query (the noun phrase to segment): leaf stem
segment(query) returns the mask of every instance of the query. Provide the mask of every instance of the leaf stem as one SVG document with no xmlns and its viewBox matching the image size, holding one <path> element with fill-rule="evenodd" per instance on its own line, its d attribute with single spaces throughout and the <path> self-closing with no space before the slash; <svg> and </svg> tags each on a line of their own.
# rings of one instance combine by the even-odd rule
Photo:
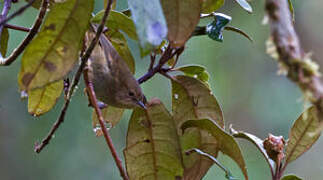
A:
<svg viewBox="0 0 323 180">
<path fill-rule="evenodd" d="M 237 178 L 233 178 L 230 171 L 221 164 L 216 158 L 209 154 L 202 151 L 202 150 L 196 148 L 192 148 L 194 149 L 191 149 L 185 152 L 188 156 L 189 155 L 194 152 L 198 153 L 200 155 L 210 159 L 212 161 L 221 169 L 225 172 L 226 176 L 226 178 L 230 179 L 232 180 Z"/>
<path fill-rule="evenodd" d="M 90 102 L 90 103 L 94 108 L 98 118 L 104 137 L 109 148 L 117 166 L 119 170 L 120 174 L 123 178 L 124 180 L 128 180 L 129 179 L 125 170 L 123 167 L 121 159 L 119 158 L 114 146 L 110 135 L 105 125 L 101 110 L 100 109 L 98 106 L 98 102 L 94 91 L 93 85 L 89 80 L 87 70 L 87 68 L 85 68 L 83 74 L 84 79 Z"/>
<path fill-rule="evenodd" d="M 11 29 L 25 32 L 28 32 L 32 29 L 24 27 L 10 24 L 5 24 L 4 27 L 7 28 Z"/>
<path fill-rule="evenodd" d="M 53 135 L 64 120 L 66 112 L 68 108 L 72 95 L 73 94 L 75 89 L 78 84 L 83 71 L 87 62 L 87 61 L 91 54 L 95 46 L 98 42 L 100 36 L 103 30 L 103 29 L 111 8 L 112 0 L 109 0 L 105 9 L 105 11 L 102 19 L 97 29 L 97 30 L 96 34 L 94 38 L 91 42 L 89 46 L 86 50 L 84 54 L 81 58 L 81 63 L 73 79 L 72 84 L 70 87 L 66 96 L 65 102 L 62 109 L 60 114 L 57 120 L 52 127 L 52 128 L 46 137 L 42 140 L 41 144 L 37 145 L 35 148 L 35 152 L 40 153 L 43 148 L 49 143 Z"/>
<path fill-rule="evenodd" d="M 35 22 L 31 29 L 30 28 L 29 32 L 26 37 L 16 49 L 6 58 L 1 57 L 0 60 L 0 66 L 8 66 L 18 58 L 20 54 L 24 51 L 27 46 L 35 36 L 38 32 L 41 25 L 45 16 L 49 2 L 49 0 L 43 0 L 42 3 L 39 13 Z"/>
<path fill-rule="evenodd" d="M 276 163 L 275 173 L 273 177 L 273 180 L 280 180 L 281 177 L 284 170 L 280 167 L 282 167 L 282 161 L 281 163 L 280 159 L 277 160 L 279 161 L 274 163 Z"/>
<path fill-rule="evenodd" d="M 150 55 L 150 61 L 151 59 L 148 71 L 151 71 L 152 70 L 155 63 L 156 58 L 156 54 L 155 53 Z"/>
</svg>

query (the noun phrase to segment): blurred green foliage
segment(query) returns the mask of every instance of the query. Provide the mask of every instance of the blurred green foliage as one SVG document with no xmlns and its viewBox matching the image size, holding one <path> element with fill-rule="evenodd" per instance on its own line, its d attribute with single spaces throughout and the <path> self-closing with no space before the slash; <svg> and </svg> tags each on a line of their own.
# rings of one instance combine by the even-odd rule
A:
<svg viewBox="0 0 323 180">
<path fill-rule="evenodd" d="M 265 42 L 269 34 L 269 27 L 261 25 L 264 14 L 264 6 L 263 1 L 252 1 L 253 14 L 248 14 L 237 4 L 232 1 L 226 1 L 225 6 L 219 11 L 233 17 L 231 25 L 238 27 L 251 35 L 255 42 L 253 44 L 240 35 L 228 31 L 224 32 L 224 43 L 218 43 L 205 36 L 192 38 L 187 44 L 184 52 L 179 61 L 181 65 L 194 63 L 204 65 L 210 74 L 210 85 L 223 109 L 226 123 L 231 124 L 237 130 L 243 130 L 264 138 L 270 133 L 287 137 L 289 128 L 302 111 L 304 105 L 301 94 L 298 88 L 284 77 L 277 75 L 277 65 L 265 52 Z M 91 110 L 88 106 L 87 98 L 83 92 L 83 84 L 79 87 L 73 98 L 64 123 L 55 136 L 48 147 L 39 155 L 33 152 L 34 143 L 45 136 L 58 115 L 62 104 L 62 98 L 51 112 L 38 118 L 31 117 L 27 111 L 27 101 L 21 101 L 18 89 L 17 79 L 20 63 L 20 59 L 8 67 L 0 67 L 0 180 L 10 180 L 23 179 L 44 180 L 77 179 L 81 180 L 96 179 L 120 179 L 119 174 L 108 149 L 102 137 L 96 138 L 91 125 Z M 314 51 L 314 59 L 322 58 L 323 36 L 323 24 L 319 22 L 323 2 L 318 0 L 295 2 L 296 26 L 305 49 Z M 323 176 L 323 168 L 321 152 L 323 144 L 321 139 L 308 152 L 289 166 L 286 173 L 296 173 L 305 179 L 318 180 Z M 270 180 L 270 172 L 261 155 L 254 146 L 246 141 L 239 141 L 245 158 L 250 180 Z M 158 75 L 142 85 L 147 98 L 159 97 L 170 110 L 171 97 L 170 82 L 164 78 Z M 123 157 L 122 151 L 125 146 L 125 139 L 130 112 L 129 110 L 118 125 L 110 131 L 119 154 Z M 140 50 L 134 41 L 128 40 L 136 61 L 136 77 L 140 77 L 146 71 L 149 62 L 148 58 L 140 59 Z M 30 27 L 37 13 L 36 9 L 29 9 L 25 14 L 14 19 L 10 23 Z M 226 156 L 220 155 L 219 159 L 223 165 L 230 169 L 234 176 L 242 179 L 242 175 L 236 164 Z M 26 33 L 9 30 L 10 35 L 9 46 L 9 53 L 14 49 L 24 37 Z M 213 166 L 204 179 L 209 180 L 214 179 L 225 180 L 224 173 L 218 168 Z M 118 0 L 117 9 L 125 9 L 127 5 L 125 0 Z M 11 13 L 24 4 L 20 3 L 13 5 Z M 101 10 L 103 2 L 99 1 L 96 5 L 96 11 Z"/>
</svg>

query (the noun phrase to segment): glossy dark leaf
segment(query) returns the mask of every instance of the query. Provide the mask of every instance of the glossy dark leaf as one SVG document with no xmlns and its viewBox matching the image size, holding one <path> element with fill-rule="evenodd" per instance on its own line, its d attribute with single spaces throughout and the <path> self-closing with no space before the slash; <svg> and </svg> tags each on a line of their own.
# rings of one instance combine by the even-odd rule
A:
<svg viewBox="0 0 323 180">
<path fill-rule="evenodd" d="M 143 54 L 147 54 L 152 47 L 157 46 L 166 38 L 167 34 L 167 26 L 166 22 L 161 5 L 159 0 L 128 0 L 128 5 L 131 11 L 132 16 L 131 16 L 134 22 L 136 27 L 136 31 L 142 48 Z"/>
<path fill-rule="evenodd" d="M 233 160 L 237 163 L 244 175 L 246 179 L 247 180 L 248 180 L 248 178 L 246 166 L 240 149 L 237 143 L 232 136 L 225 132 L 224 130 L 211 120 L 207 119 L 204 119 L 200 120 L 191 120 L 187 121 L 182 125 L 181 129 L 183 130 L 184 134 L 186 129 L 194 127 L 199 128 L 206 131 L 211 135 L 217 140 L 219 150 L 230 157 Z"/>
<path fill-rule="evenodd" d="M 286 151 L 285 156 L 286 154 L 286 162 L 287 164 L 291 162 L 296 159 L 304 153 L 311 148 L 311 147 L 318 139 L 321 133 L 320 130 L 319 122 L 316 108 L 313 106 L 302 113 L 302 114 L 294 123 L 289 133 L 289 139 L 287 143 Z"/>
<path fill-rule="evenodd" d="M 206 34 L 212 39 L 221 42 L 223 41 L 223 36 L 222 34 L 223 30 L 227 24 L 231 21 L 231 17 L 220 13 L 216 13 L 214 17 L 214 21 L 210 23 L 206 26 Z"/>
<path fill-rule="evenodd" d="M 62 3 L 55 3 L 48 13 L 41 29 L 38 34 L 27 47 L 23 55 L 21 68 L 18 79 L 19 85 L 21 90 L 28 90 L 43 86 L 63 78 L 67 73 L 71 71 L 78 59 L 79 51 L 81 47 L 85 32 L 88 26 L 94 2 L 93 0 L 69 0 Z"/>
<path fill-rule="evenodd" d="M 209 74 L 206 70 L 205 67 L 198 65 L 186 65 L 176 68 L 175 70 L 181 71 L 187 76 L 193 77 L 198 79 L 205 83 L 208 83 L 209 78 Z"/>
<path fill-rule="evenodd" d="M 157 99 L 152 99 L 147 105 L 147 110 L 143 110 L 142 108 L 136 108 L 132 115 L 129 123 L 127 135 L 126 148 L 124 151 L 126 167 L 130 180 L 150 179 L 155 180 L 160 179 L 171 180 L 180 179 L 183 175 L 183 171 L 181 157 L 180 146 L 175 124 L 172 117 L 162 103 Z"/>
</svg>

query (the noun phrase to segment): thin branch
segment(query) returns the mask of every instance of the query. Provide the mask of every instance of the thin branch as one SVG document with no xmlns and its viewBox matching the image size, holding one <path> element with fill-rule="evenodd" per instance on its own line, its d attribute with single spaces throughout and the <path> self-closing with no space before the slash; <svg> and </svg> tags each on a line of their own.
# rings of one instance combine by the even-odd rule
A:
<svg viewBox="0 0 323 180">
<path fill-rule="evenodd" d="M 192 32 L 191 36 L 195 36 L 206 35 L 206 26 L 196 26 L 194 31 Z"/>
<path fill-rule="evenodd" d="M 87 91 L 87 93 L 89 97 L 90 103 L 94 108 L 98 118 L 104 137 L 109 148 L 117 166 L 119 170 L 120 174 L 123 178 L 124 180 L 128 180 L 129 179 L 125 170 L 123 167 L 121 159 L 119 158 L 115 148 L 112 141 L 111 137 L 106 127 L 104 122 L 105 122 L 100 109 L 98 105 L 98 103 L 94 90 L 93 85 L 89 80 L 87 70 L 89 69 L 85 68 L 83 74 L 84 79 Z"/>
<path fill-rule="evenodd" d="M 2 21 L 6 19 L 9 11 L 11 7 L 11 0 L 5 0 L 4 3 L 2 12 L 0 17 L 0 21 Z M 2 34 L 2 31 L 4 27 L 3 25 L 0 25 L 0 38 Z M 0 52 L 0 57 L 2 57 L 2 55 Z"/>
<path fill-rule="evenodd" d="M 5 24 L 4 27 L 10 29 L 21 31 L 26 32 L 28 32 L 32 29 L 24 27 L 10 24 Z"/>
<path fill-rule="evenodd" d="M 168 46 L 159 60 L 159 62 L 155 67 L 150 70 L 140 78 L 137 80 L 139 84 L 140 84 L 146 81 L 155 75 L 161 68 L 170 58 L 172 51 L 172 49 L 170 45 L 168 45 Z"/>
<path fill-rule="evenodd" d="M 312 68 L 313 62 L 309 60 L 305 61 L 306 57 L 302 48 L 300 44 L 299 39 L 295 31 L 293 24 L 292 19 L 289 8 L 288 2 L 285 0 L 266 0 L 266 10 L 270 21 L 270 25 L 271 35 L 279 56 L 278 62 L 282 64 L 286 67 L 287 71 L 287 77 L 292 81 L 297 84 L 311 102 L 314 104 L 318 111 L 318 115 L 321 122 L 322 122 L 323 112 L 323 86 L 317 69 Z M 281 169 L 278 176 L 281 176 L 285 169 L 288 163 L 285 163 Z"/>
<path fill-rule="evenodd" d="M 170 70 L 174 69 L 178 62 L 179 56 L 183 53 L 184 49 L 184 46 L 182 47 L 176 50 L 178 51 L 175 52 L 176 58 L 175 56 L 175 61 L 171 67 L 170 66 Z"/>
<path fill-rule="evenodd" d="M 20 54 L 24 51 L 27 46 L 38 32 L 39 29 L 42 23 L 46 13 L 49 2 L 49 0 L 43 0 L 42 3 L 39 13 L 35 22 L 31 29 L 26 37 L 16 49 L 6 58 L 5 59 L 1 58 L 0 61 L 0 66 L 7 66 L 9 65 L 17 59 Z"/>
<path fill-rule="evenodd" d="M 0 26 L 2 26 L 2 25 L 7 23 L 8 21 L 21 14 L 32 5 L 35 1 L 36 0 L 32 0 L 30 1 L 25 5 L 23 6 L 12 14 L 5 19 L 1 20 L 0 22 Z M 6 0 L 9 1 L 11 2 L 11 0 Z"/>
<path fill-rule="evenodd" d="M 52 127 L 52 128 L 46 137 L 42 140 L 41 144 L 38 144 L 35 148 L 35 152 L 40 153 L 43 148 L 49 143 L 53 135 L 64 120 L 66 112 L 68 108 L 72 95 L 74 92 L 75 88 L 78 84 L 83 71 L 87 62 L 87 61 L 91 54 L 95 46 L 98 42 L 100 36 L 103 30 L 104 26 L 104 25 L 109 14 L 111 8 L 112 0 L 109 0 L 105 9 L 105 11 L 101 21 L 97 29 L 97 31 L 95 37 L 91 42 L 89 46 L 86 50 L 84 54 L 81 58 L 81 63 L 73 79 L 72 84 L 70 87 L 66 96 L 65 102 L 62 109 L 60 114 L 57 120 Z"/>
<path fill-rule="evenodd" d="M 279 158 L 278 162 L 275 162 L 276 166 L 275 169 L 275 173 L 273 177 L 271 178 L 274 180 L 280 180 L 282 175 L 282 171 L 283 173 L 282 168 L 282 164 Z"/>
<path fill-rule="evenodd" d="M 172 76 L 167 73 L 167 71 L 160 71 L 159 73 L 165 77 L 172 81 L 176 81 L 176 79 Z"/>
<path fill-rule="evenodd" d="M 162 68 L 165 63 L 176 55 L 178 55 L 182 53 L 183 51 L 183 47 L 176 49 L 174 53 L 173 50 L 173 48 L 169 45 L 166 49 L 163 54 L 160 58 L 158 64 L 137 80 L 139 84 L 140 84 L 148 80 L 153 77 L 156 73 L 163 71 L 165 71 L 166 70 Z"/>
<path fill-rule="evenodd" d="M 322 105 L 323 95 L 323 85 L 321 81 L 318 73 L 313 73 L 311 69 L 306 65 L 304 52 L 301 46 L 297 35 L 294 29 L 289 9 L 288 2 L 284 0 L 266 0 L 266 9 L 269 16 L 271 29 L 271 34 L 279 55 L 279 62 L 285 65 L 288 69 L 288 78 L 296 83 L 304 92 L 308 92 L 312 94 L 311 101 L 317 108 L 321 114 L 323 111 Z"/>
<path fill-rule="evenodd" d="M 149 71 L 151 71 L 152 70 L 155 63 L 156 58 L 156 54 L 155 53 L 150 55 L 150 61 L 151 59 L 150 64 L 148 70 Z"/>
</svg>

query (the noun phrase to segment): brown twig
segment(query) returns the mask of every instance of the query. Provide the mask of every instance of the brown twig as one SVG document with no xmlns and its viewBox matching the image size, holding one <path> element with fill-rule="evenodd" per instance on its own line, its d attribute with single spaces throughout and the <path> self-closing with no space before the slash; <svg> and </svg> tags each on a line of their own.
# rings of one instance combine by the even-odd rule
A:
<svg viewBox="0 0 323 180">
<path fill-rule="evenodd" d="M 32 5 L 35 1 L 36 0 L 33 0 L 29 1 L 26 5 L 22 6 L 22 7 L 13 13 L 5 19 L 4 19 L 0 21 L 0 26 L 2 26 L 2 25 L 7 23 L 8 21 L 21 14 L 22 13 Z M 7 0 L 5 1 L 10 1 L 11 4 L 11 0 Z"/>
<path fill-rule="evenodd" d="M 163 71 L 165 71 L 166 70 L 162 68 L 165 63 L 169 60 L 176 55 L 178 55 L 183 51 L 183 47 L 177 49 L 173 52 L 174 49 L 169 45 L 166 49 L 163 54 L 160 58 L 158 64 L 137 80 L 139 84 L 140 84 L 148 80 L 152 77 L 157 73 Z"/>
<path fill-rule="evenodd" d="M 153 52 L 150 56 L 150 64 L 148 70 L 149 71 L 151 71 L 152 70 L 155 63 L 156 58 L 156 54 L 154 53 Z"/>
<path fill-rule="evenodd" d="M 42 23 L 46 13 L 49 2 L 49 0 L 43 0 L 42 3 L 39 13 L 35 22 L 31 29 L 26 37 L 21 43 L 8 57 L 4 59 L 1 56 L 0 62 L 0 66 L 7 66 L 9 65 L 17 59 L 20 54 L 24 51 L 27 46 L 31 41 L 37 33 Z"/>
<path fill-rule="evenodd" d="M 279 57 L 279 62 L 285 65 L 288 69 L 288 78 L 293 81 L 305 92 L 311 94 L 310 100 L 317 108 L 321 114 L 323 111 L 322 105 L 323 95 L 323 85 L 320 80 L 319 73 L 313 73 L 314 70 L 310 68 L 305 60 L 305 56 L 297 35 L 294 28 L 287 1 L 283 0 L 266 0 L 266 9 L 269 16 L 270 21 L 271 33 L 274 42 L 276 46 Z"/>
<path fill-rule="evenodd" d="M 289 8 L 288 2 L 285 0 L 266 0 L 266 10 L 270 21 L 270 25 L 271 35 L 279 56 L 278 62 L 284 65 L 287 70 L 287 77 L 292 81 L 297 84 L 304 93 L 309 100 L 313 103 L 318 111 L 318 115 L 321 122 L 322 121 L 323 109 L 322 103 L 323 101 L 323 85 L 320 79 L 319 74 L 315 68 L 311 67 L 312 62 L 308 60 L 306 62 L 306 56 L 300 44 L 299 39 L 295 31 L 292 20 L 291 14 Z M 281 167 L 276 177 L 274 178 L 278 179 L 282 176 L 285 169 L 288 163 L 284 163 L 283 167 Z"/>
<path fill-rule="evenodd" d="M 7 28 L 11 29 L 25 32 L 28 32 L 32 29 L 24 27 L 10 24 L 5 24 L 4 27 Z"/>
<path fill-rule="evenodd" d="M 43 148 L 49 143 L 53 135 L 64 120 L 66 112 L 68 108 L 72 95 L 74 92 L 75 88 L 78 84 L 83 71 L 87 62 L 87 61 L 91 54 L 94 48 L 98 42 L 100 36 L 103 30 L 104 26 L 104 25 L 109 14 L 111 8 L 112 0 L 109 0 L 105 9 L 105 12 L 99 25 L 94 39 L 91 42 L 89 46 L 86 50 L 84 54 L 81 58 L 81 63 L 73 79 L 72 84 L 70 87 L 66 96 L 65 102 L 62 109 L 60 114 L 57 120 L 52 127 L 52 128 L 46 137 L 42 140 L 41 144 L 36 145 L 35 150 L 35 152 L 40 153 Z"/>
<path fill-rule="evenodd" d="M 94 91 L 93 85 L 89 80 L 87 70 L 87 68 L 85 68 L 83 74 L 84 79 L 87 91 L 87 93 L 89 97 L 90 103 L 94 108 L 98 118 L 104 137 L 109 148 L 117 166 L 119 170 L 120 174 L 123 178 L 124 180 L 128 180 L 129 179 L 125 170 L 123 167 L 121 159 L 119 158 L 114 146 L 110 135 L 105 125 L 101 110 L 100 109 L 98 106 L 98 102 Z"/>
</svg>

